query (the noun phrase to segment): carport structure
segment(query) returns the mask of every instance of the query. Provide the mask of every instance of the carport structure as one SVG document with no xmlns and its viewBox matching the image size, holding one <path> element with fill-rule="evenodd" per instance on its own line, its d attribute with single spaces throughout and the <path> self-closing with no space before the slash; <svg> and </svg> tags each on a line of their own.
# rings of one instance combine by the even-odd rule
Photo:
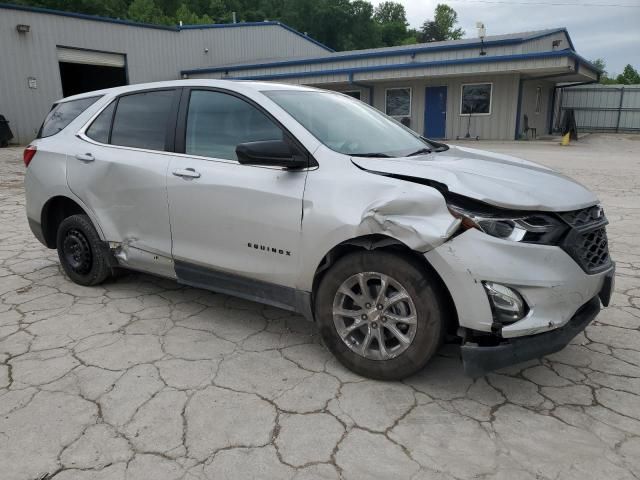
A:
<svg viewBox="0 0 640 480">
<path fill-rule="evenodd" d="M 456 138 L 511 139 L 549 131 L 553 98 L 556 85 L 589 83 L 597 81 L 600 73 L 597 68 L 578 54 L 566 28 L 546 30 L 396 47 L 331 53 L 326 55 L 287 60 L 245 63 L 181 70 L 182 78 L 206 78 L 260 80 L 307 84 L 348 93 L 395 117 L 419 133 L 432 138 Z"/>
</svg>

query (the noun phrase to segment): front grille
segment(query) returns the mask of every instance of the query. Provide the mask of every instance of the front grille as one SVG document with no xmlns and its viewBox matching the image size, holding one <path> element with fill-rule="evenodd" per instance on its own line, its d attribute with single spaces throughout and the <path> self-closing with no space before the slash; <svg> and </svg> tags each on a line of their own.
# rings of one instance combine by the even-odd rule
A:
<svg viewBox="0 0 640 480">
<path fill-rule="evenodd" d="M 608 247 L 608 240 L 605 226 L 608 222 L 600 206 L 596 205 L 585 209 L 559 214 L 571 227 L 561 245 L 564 250 L 579 264 L 584 271 L 591 274 L 606 270 L 611 264 Z"/>
<path fill-rule="evenodd" d="M 562 213 L 559 215 L 570 225 L 579 228 L 590 224 L 603 221 L 604 213 L 600 205 L 594 205 L 594 206 L 579 210 Z"/>
</svg>

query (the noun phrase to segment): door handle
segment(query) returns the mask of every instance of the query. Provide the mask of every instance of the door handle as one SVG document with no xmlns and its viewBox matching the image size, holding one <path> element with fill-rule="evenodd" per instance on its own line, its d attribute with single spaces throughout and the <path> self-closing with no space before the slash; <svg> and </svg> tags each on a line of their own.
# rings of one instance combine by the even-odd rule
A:
<svg viewBox="0 0 640 480">
<path fill-rule="evenodd" d="M 172 172 L 173 175 L 185 178 L 200 178 L 201 174 L 197 172 L 192 168 L 187 168 L 185 169 L 177 169 Z"/>
<path fill-rule="evenodd" d="M 83 154 L 76 154 L 75 157 L 77 159 L 84 162 L 91 162 L 95 161 L 95 160 L 94 156 L 90 153 L 87 153 Z"/>
</svg>

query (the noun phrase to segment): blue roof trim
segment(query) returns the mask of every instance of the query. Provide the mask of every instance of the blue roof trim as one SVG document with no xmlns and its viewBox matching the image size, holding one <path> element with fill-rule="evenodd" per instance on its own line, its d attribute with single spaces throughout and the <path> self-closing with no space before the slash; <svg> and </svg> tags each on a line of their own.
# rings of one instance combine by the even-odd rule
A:
<svg viewBox="0 0 640 480">
<path fill-rule="evenodd" d="M 318 64 L 369 58 L 384 57 L 390 57 L 408 55 L 414 55 L 422 53 L 456 50 L 485 47 L 512 45 L 517 45 L 527 41 L 552 35 L 559 32 L 566 32 L 566 29 L 559 29 L 531 37 L 520 37 L 508 39 L 486 41 L 482 44 L 480 41 L 457 44 L 444 45 L 440 46 L 429 46 L 411 47 L 393 50 L 383 50 L 363 52 L 356 52 L 351 54 L 310 58 L 262 63 L 238 65 L 223 67 L 205 67 L 192 69 L 182 70 L 181 74 L 211 73 L 218 72 L 227 72 L 260 68 L 267 68 L 288 66 Z"/>
<path fill-rule="evenodd" d="M 307 40 L 328 51 L 333 53 L 335 50 L 308 36 L 298 31 L 287 25 L 280 22 L 276 22 L 276 23 L 290 32 L 302 37 Z"/>
<path fill-rule="evenodd" d="M 543 58 L 560 57 L 577 58 L 577 54 L 570 49 L 563 50 L 522 54 L 467 58 L 463 59 L 431 61 L 429 62 L 418 62 L 399 64 L 358 67 L 337 69 L 287 73 L 266 75 L 259 75 L 232 77 L 233 79 L 248 80 L 269 80 L 285 78 L 303 78 L 324 75 L 337 75 L 342 74 L 349 75 L 368 72 L 379 71 L 386 71 L 404 69 L 413 69 L 440 66 L 483 63 L 498 62 Z"/>
<path fill-rule="evenodd" d="M 330 52 L 334 52 L 334 50 L 312 38 L 278 21 L 248 22 L 220 24 L 186 25 L 180 26 L 158 25 L 107 17 L 50 9 L 46 8 L 12 4 L 0 3 L 0 9 L 7 9 L 63 16 L 73 18 L 124 25 L 178 32 L 184 30 L 227 28 L 261 26 L 279 26 Z"/>
<path fill-rule="evenodd" d="M 603 70 L 598 67 L 591 62 L 575 52 L 574 53 L 574 57 L 576 61 L 583 65 L 584 65 L 598 73 L 599 75 L 603 73 Z"/>
</svg>

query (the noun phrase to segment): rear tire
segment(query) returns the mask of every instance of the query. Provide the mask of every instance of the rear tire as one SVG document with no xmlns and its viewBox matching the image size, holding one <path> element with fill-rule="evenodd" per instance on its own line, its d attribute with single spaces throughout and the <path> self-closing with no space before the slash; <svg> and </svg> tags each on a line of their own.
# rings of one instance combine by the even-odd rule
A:
<svg viewBox="0 0 640 480">
<path fill-rule="evenodd" d="M 57 233 L 57 249 L 60 262 L 65 272 L 74 283 L 85 286 L 97 285 L 103 282 L 111 275 L 112 271 L 109 260 L 109 253 L 88 216 L 83 214 L 78 214 L 65 218 L 59 226 Z"/>
<path fill-rule="evenodd" d="M 318 288 L 315 305 L 316 318 L 324 343 L 343 365 L 360 375 L 379 380 L 400 380 L 421 370 L 441 345 L 444 333 L 443 304 L 439 284 L 425 268 L 409 256 L 380 251 L 358 251 L 341 258 L 326 272 Z"/>
</svg>

